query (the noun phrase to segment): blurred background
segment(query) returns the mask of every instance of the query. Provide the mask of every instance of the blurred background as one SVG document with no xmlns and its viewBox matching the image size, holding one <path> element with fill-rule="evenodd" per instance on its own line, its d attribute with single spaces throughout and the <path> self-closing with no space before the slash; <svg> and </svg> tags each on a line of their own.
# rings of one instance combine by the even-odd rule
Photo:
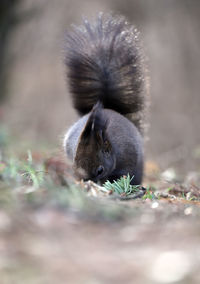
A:
<svg viewBox="0 0 200 284">
<path fill-rule="evenodd" d="M 151 102 L 149 140 L 146 146 L 147 158 L 157 162 L 161 168 L 176 167 L 183 173 L 188 170 L 200 170 L 200 127 L 200 96 L 199 92 L 200 82 L 200 0 L 88 0 L 82 1 L 72 0 L 1 0 L 0 5 L 0 124 L 6 126 L 12 135 L 20 141 L 30 141 L 30 143 L 44 143 L 60 148 L 61 138 L 65 131 L 78 117 L 72 107 L 70 97 L 67 89 L 65 77 L 65 69 L 63 61 L 63 47 L 65 32 L 72 23 L 80 24 L 83 15 L 92 18 L 100 11 L 111 11 L 117 14 L 122 14 L 140 30 L 144 48 L 148 61 L 149 72 L 151 81 Z"/>
</svg>

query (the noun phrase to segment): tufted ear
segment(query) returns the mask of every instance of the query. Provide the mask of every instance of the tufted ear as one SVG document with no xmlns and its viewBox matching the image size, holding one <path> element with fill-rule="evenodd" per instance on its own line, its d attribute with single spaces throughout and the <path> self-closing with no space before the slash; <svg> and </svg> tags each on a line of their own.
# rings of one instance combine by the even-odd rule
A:
<svg viewBox="0 0 200 284">
<path fill-rule="evenodd" d="M 107 125 L 107 122 L 104 115 L 103 111 L 103 107 L 101 103 L 99 102 L 96 104 L 95 104 L 93 108 L 83 131 L 82 132 L 80 139 L 80 141 L 87 143 L 91 138 L 96 139 L 97 143 L 100 144 L 104 143 L 105 139 L 105 133 Z"/>
</svg>

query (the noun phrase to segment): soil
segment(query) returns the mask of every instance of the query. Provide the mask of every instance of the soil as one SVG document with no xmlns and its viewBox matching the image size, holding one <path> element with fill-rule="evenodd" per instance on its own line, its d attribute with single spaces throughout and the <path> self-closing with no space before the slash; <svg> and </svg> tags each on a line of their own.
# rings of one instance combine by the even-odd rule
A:
<svg viewBox="0 0 200 284">
<path fill-rule="evenodd" d="M 90 197 L 101 201 L 103 205 L 109 207 L 117 205 L 125 210 L 127 214 L 122 214 L 115 218 L 98 218 L 92 214 L 88 215 L 83 212 L 74 209 L 66 210 L 49 205 L 36 208 L 26 208 L 8 212 L 0 210 L 0 263 L 1 279 L 0 283 L 5 284 L 16 283 L 40 283 L 44 284 L 65 283 L 132 283 L 136 284 L 153 283 L 200 283 L 200 244 L 199 240 L 200 232 L 200 201 L 188 199 L 180 196 L 179 188 L 174 184 L 174 195 L 161 191 L 159 199 L 149 200 L 136 199 L 128 200 L 112 199 L 108 197 Z"/>
</svg>

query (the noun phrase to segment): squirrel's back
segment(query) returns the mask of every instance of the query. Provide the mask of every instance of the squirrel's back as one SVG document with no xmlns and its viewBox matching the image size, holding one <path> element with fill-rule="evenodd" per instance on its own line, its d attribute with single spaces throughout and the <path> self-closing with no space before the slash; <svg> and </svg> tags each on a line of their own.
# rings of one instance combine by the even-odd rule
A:
<svg viewBox="0 0 200 284">
<path fill-rule="evenodd" d="M 67 75 L 74 106 L 80 114 L 85 114 L 89 112 L 98 101 L 101 101 L 104 107 L 115 111 L 125 116 L 132 121 L 142 134 L 143 133 L 147 101 L 147 96 L 146 91 L 147 81 L 143 55 L 138 37 L 139 35 L 138 31 L 126 21 L 123 17 L 99 14 L 97 20 L 91 25 L 86 19 L 81 27 L 74 27 L 72 31 L 67 34 L 66 45 L 66 52 L 65 61 L 67 68 Z"/>
</svg>

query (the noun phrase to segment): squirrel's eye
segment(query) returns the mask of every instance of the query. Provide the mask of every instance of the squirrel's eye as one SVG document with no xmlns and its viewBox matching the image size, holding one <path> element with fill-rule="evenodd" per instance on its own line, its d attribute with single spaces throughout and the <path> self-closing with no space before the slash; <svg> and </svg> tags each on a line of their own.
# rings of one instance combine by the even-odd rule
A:
<svg viewBox="0 0 200 284">
<path fill-rule="evenodd" d="M 101 164 L 97 169 L 96 173 L 97 175 L 98 176 L 102 174 L 104 170 L 104 168 Z"/>
</svg>

